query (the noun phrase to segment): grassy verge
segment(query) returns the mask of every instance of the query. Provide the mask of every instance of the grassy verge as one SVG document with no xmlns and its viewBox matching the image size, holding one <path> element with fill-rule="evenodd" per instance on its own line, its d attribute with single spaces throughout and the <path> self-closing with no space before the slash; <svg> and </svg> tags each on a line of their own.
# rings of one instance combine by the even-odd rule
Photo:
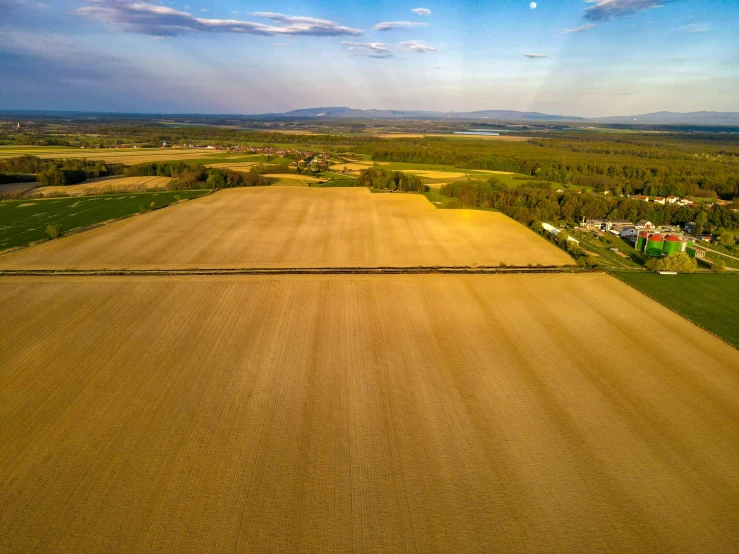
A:
<svg viewBox="0 0 739 554">
<path fill-rule="evenodd" d="M 643 293 L 701 327 L 720 337 L 739 349 L 739 305 L 735 301 L 739 296 L 739 276 L 734 275 L 692 274 L 665 276 L 651 273 L 633 272 L 616 272 L 611 273 L 616 277 Z"/>
<path fill-rule="evenodd" d="M 165 207 L 181 199 L 185 200 L 200 196 L 208 192 L 201 190 L 187 190 L 140 193 L 133 193 L 26 200 L 0 201 L 0 251 L 10 248 L 22 246 L 49 238 L 46 232 L 47 225 L 61 225 L 64 233 L 110 220 L 119 219 L 143 211 Z"/>
</svg>

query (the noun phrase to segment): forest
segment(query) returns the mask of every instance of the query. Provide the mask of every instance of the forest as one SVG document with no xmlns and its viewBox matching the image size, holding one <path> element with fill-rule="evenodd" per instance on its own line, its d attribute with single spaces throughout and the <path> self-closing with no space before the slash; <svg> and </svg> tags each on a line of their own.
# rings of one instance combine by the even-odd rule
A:
<svg viewBox="0 0 739 554">
<path fill-rule="evenodd" d="M 701 147 L 687 139 L 661 144 L 655 142 L 630 140 L 606 141 L 600 137 L 542 139 L 525 142 L 495 142 L 424 139 L 396 141 L 358 146 L 354 150 L 368 155 L 375 161 L 449 165 L 462 168 L 519 172 L 544 180 L 590 187 L 599 192 L 610 190 L 617 196 L 637 194 L 689 196 L 731 199 L 739 197 L 739 142 L 717 143 L 713 141 L 700 142 Z"/>
</svg>

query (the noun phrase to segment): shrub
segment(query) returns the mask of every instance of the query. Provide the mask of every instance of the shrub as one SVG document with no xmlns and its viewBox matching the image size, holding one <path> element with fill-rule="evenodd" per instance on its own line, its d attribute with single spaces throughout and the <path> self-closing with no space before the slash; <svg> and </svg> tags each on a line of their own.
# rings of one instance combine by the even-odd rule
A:
<svg viewBox="0 0 739 554">
<path fill-rule="evenodd" d="M 683 252 L 670 253 L 667 257 L 659 258 L 651 258 L 646 264 L 646 268 L 650 271 L 654 272 L 665 271 L 671 271 L 679 273 L 694 273 L 697 269 L 697 261 Z"/>
<path fill-rule="evenodd" d="M 51 238 L 49 239 L 55 239 L 61 237 L 63 234 L 63 229 L 61 224 L 48 224 L 45 230 L 46 234 Z"/>
<path fill-rule="evenodd" d="M 718 240 L 719 244 L 728 247 L 735 245 L 735 239 L 734 234 L 726 230 L 719 234 Z"/>
<path fill-rule="evenodd" d="M 718 274 L 722 274 L 726 272 L 726 264 L 725 260 L 721 259 L 717 260 L 712 266 L 712 270 L 713 272 Z"/>
</svg>

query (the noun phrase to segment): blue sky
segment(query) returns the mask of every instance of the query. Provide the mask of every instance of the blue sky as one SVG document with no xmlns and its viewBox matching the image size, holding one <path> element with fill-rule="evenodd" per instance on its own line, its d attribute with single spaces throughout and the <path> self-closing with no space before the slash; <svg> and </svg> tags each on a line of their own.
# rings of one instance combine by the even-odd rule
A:
<svg viewBox="0 0 739 554">
<path fill-rule="evenodd" d="M 460 111 L 487 109 L 510 109 L 585 116 L 627 115 L 655 111 L 739 111 L 739 0 L 539 0 L 533 9 L 530 0 L 431 2 L 380 1 L 165 0 L 0 0 L 0 109 L 27 109 L 222 113 L 265 113 L 308 107 L 345 105 L 360 108 Z"/>
</svg>

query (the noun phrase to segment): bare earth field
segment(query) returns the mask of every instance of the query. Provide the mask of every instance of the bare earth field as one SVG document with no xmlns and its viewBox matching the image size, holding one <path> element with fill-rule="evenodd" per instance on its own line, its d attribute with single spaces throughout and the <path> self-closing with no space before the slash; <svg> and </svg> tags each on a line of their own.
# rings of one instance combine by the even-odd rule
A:
<svg viewBox="0 0 739 554">
<path fill-rule="evenodd" d="M 212 156 L 224 157 L 223 151 L 162 148 L 146 149 L 142 148 L 118 149 L 98 149 L 94 148 L 88 149 L 61 147 L 14 147 L 0 147 L 0 159 L 29 155 L 36 156 L 40 158 L 57 159 L 71 158 L 101 160 L 111 163 L 133 164 L 156 161 L 197 159 Z"/>
<path fill-rule="evenodd" d="M 470 210 L 438 210 L 421 195 L 403 194 L 372 194 L 364 188 L 335 188 L 255 187 L 225 190 L 193 201 L 38 245 L 0 258 L 0 268 L 67 268 L 90 269 L 139 268 L 146 269 L 234 267 L 348 267 L 490 265 L 571 265 L 572 259 L 544 239 L 502 214 Z"/>
<path fill-rule="evenodd" d="M 249 172 L 252 167 L 258 163 L 256 162 L 239 162 L 229 163 L 221 163 L 207 164 L 208 167 L 224 169 L 233 170 L 231 171 Z"/>
<path fill-rule="evenodd" d="M 182 277 L 132 278 L 0 278 L 0 521 L 0 552 L 462 552 L 733 552 L 739 539 L 739 352 L 611 277 L 596 275 Z"/>
<path fill-rule="evenodd" d="M 118 177 L 101 179 L 86 181 L 80 184 L 64 186 L 49 186 L 36 188 L 31 192 L 34 194 L 41 194 L 44 196 L 50 196 L 56 194 L 66 194 L 70 196 L 96 194 L 100 194 L 108 192 L 138 192 L 155 189 L 164 189 L 172 179 L 169 177 L 158 177 L 144 176 L 142 177 Z"/>
</svg>

